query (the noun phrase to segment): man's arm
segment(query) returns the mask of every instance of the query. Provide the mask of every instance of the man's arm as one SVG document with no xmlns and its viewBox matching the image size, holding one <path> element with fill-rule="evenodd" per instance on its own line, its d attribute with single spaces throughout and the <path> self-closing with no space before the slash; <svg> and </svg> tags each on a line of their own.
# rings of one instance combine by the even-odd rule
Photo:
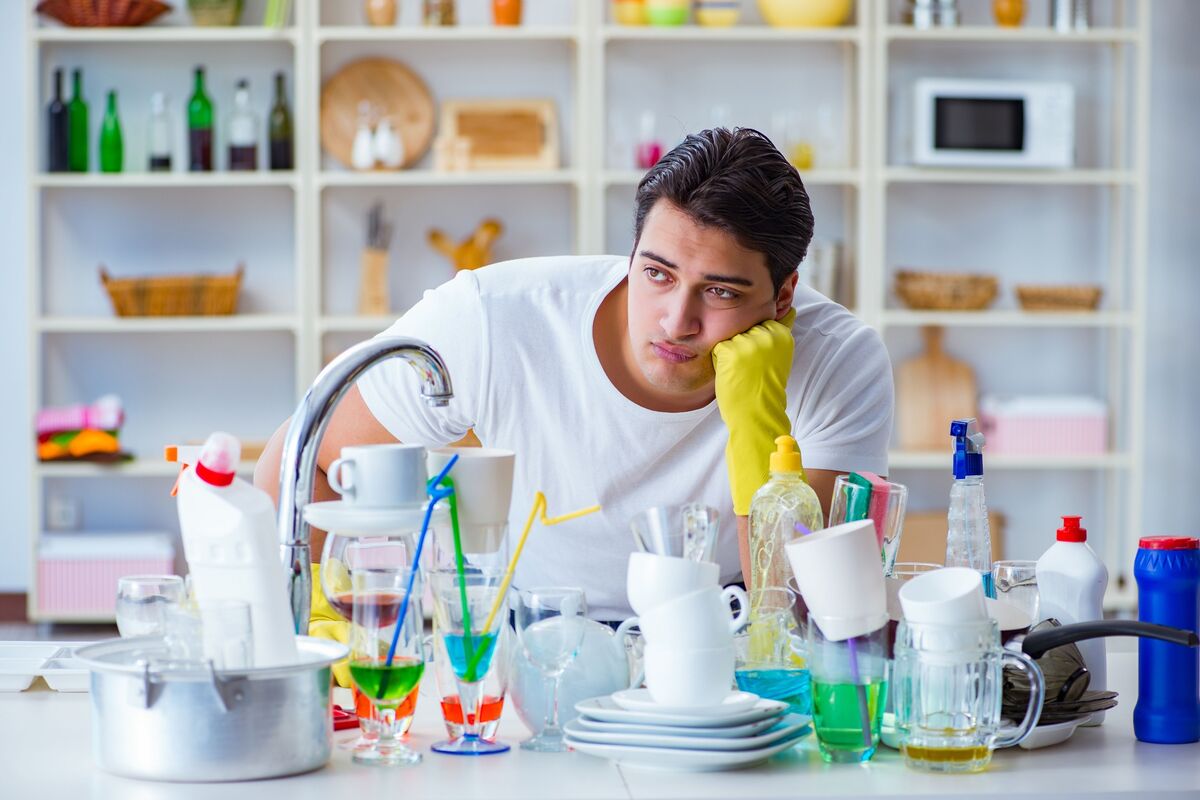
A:
<svg viewBox="0 0 1200 800">
<path fill-rule="evenodd" d="M 804 471 L 809 483 L 816 493 L 821 503 L 822 509 L 822 517 L 827 520 L 836 476 L 844 473 L 833 470 L 823 470 L 809 469 Z M 749 529 L 749 516 L 737 516 L 737 530 L 739 554 L 743 580 L 748 590 L 752 590 L 750 578 Z"/>
<path fill-rule="evenodd" d="M 377 420 L 366 405 L 357 386 L 351 386 L 335 408 L 319 445 L 316 474 L 314 478 L 312 501 L 336 500 L 341 498 L 329 486 L 325 471 L 339 455 L 343 447 L 369 444 L 392 443 L 397 441 Z M 282 424 L 271 437 L 257 463 L 254 472 L 254 485 L 268 493 L 278 506 L 280 466 L 284 442 L 290 419 Z M 311 552 L 314 560 L 320 559 L 326 532 L 312 528 L 311 535 Z"/>
</svg>

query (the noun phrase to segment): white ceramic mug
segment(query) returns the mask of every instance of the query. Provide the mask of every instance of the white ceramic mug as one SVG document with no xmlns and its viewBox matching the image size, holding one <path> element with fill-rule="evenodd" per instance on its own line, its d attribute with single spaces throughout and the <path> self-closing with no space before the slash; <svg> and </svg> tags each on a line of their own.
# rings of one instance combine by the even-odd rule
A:
<svg viewBox="0 0 1200 800">
<path fill-rule="evenodd" d="M 827 638 L 835 642 L 872 632 L 888 621 L 886 587 L 874 523 L 869 519 L 834 526 L 799 538 L 785 545 L 785 550 L 810 616 L 819 619 L 822 631 Z"/>
<path fill-rule="evenodd" d="M 344 502 L 363 507 L 388 508 L 424 503 L 427 499 L 426 485 L 425 452 L 423 446 L 410 444 L 382 444 L 349 447 L 343 448 L 340 457 L 333 462 L 327 471 L 327 479 L 331 488 L 342 497 Z"/>
<path fill-rule="evenodd" d="M 461 524 L 465 526 L 494 526 L 508 524 L 511 503 L 515 455 L 511 450 L 476 447 L 449 447 L 428 451 L 427 468 L 430 476 L 438 475 L 453 456 L 460 456 L 449 474 L 453 480 Z"/>
<path fill-rule="evenodd" d="M 719 705 L 731 691 L 734 678 L 735 654 L 732 644 L 716 648 L 684 649 L 656 644 L 648 640 L 645 649 L 645 669 L 647 689 L 655 702 L 665 706 L 695 708 Z"/>
<path fill-rule="evenodd" d="M 708 588 L 719 588 L 720 570 L 716 563 L 638 552 L 630 554 L 627 572 L 627 589 L 630 606 L 638 614 L 643 614 L 674 598 Z"/>
<path fill-rule="evenodd" d="M 722 590 L 712 587 L 681 596 L 661 604 L 636 618 L 646 642 L 674 648 L 712 648 L 732 646 L 733 634 L 745 625 L 749 616 L 749 602 L 745 591 L 735 585 Z M 731 616 L 730 601 L 738 599 L 739 607 L 737 614 Z"/>
<path fill-rule="evenodd" d="M 980 572 L 964 567 L 948 567 L 919 575 L 901 586 L 898 595 L 905 619 L 915 623 L 951 625 L 986 622 L 988 614 Z"/>
</svg>

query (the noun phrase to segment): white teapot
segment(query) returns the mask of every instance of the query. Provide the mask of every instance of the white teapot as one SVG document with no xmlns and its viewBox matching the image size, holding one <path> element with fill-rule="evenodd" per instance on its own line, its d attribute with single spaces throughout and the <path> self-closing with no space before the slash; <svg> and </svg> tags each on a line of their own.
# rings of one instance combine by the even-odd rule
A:
<svg viewBox="0 0 1200 800">
<path fill-rule="evenodd" d="M 593 620 L 586 620 L 584 638 L 577 655 L 562 674 L 559 693 L 559 724 L 562 725 L 579 715 L 574 706 L 580 701 L 640 685 L 642 681 L 640 658 L 630 656 L 626 644 L 627 638 L 638 636 L 630 631 L 636 620 L 625 620 L 615 633 L 608 626 Z M 520 644 L 516 643 L 510 650 L 509 674 L 507 694 L 521 719 L 535 735 L 544 727 L 549 711 L 552 682 L 529 660 Z"/>
</svg>

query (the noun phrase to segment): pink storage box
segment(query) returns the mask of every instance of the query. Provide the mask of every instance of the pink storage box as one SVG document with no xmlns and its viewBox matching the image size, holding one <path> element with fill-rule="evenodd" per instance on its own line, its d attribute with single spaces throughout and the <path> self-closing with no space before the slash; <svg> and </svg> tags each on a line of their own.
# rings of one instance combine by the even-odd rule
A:
<svg viewBox="0 0 1200 800">
<path fill-rule="evenodd" d="M 980 426 L 986 437 L 985 455 L 1007 454 L 1061 456 L 1097 455 L 1108 453 L 1108 413 L 1106 405 L 1098 399 L 1082 396 L 1002 397 L 983 397 L 980 403 Z"/>
<path fill-rule="evenodd" d="M 175 553 L 171 535 L 163 533 L 131 533 L 125 534 L 93 533 L 63 534 L 44 534 L 39 544 L 37 576 L 38 586 L 38 612 L 45 614 L 69 615 L 74 614 L 93 616 L 114 613 L 118 578 L 139 574 L 175 574 Z"/>
</svg>

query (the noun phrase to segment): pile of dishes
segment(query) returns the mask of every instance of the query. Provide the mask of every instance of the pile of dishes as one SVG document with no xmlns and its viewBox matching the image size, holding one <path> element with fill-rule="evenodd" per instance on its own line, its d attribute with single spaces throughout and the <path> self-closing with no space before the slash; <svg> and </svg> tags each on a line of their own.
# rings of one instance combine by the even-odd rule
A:
<svg viewBox="0 0 1200 800">
<path fill-rule="evenodd" d="M 789 713 L 787 703 L 763 699 L 747 692 L 731 692 L 720 705 L 700 708 L 669 707 L 654 702 L 646 689 L 632 689 L 583 701 L 575 706 L 580 715 L 565 726 L 566 741 L 575 750 L 635 768 L 680 771 L 714 771 L 740 768 L 760 763 L 775 755 L 792 749 L 799 739 L 812 731 L 809 717 Z"/>
</svg>

